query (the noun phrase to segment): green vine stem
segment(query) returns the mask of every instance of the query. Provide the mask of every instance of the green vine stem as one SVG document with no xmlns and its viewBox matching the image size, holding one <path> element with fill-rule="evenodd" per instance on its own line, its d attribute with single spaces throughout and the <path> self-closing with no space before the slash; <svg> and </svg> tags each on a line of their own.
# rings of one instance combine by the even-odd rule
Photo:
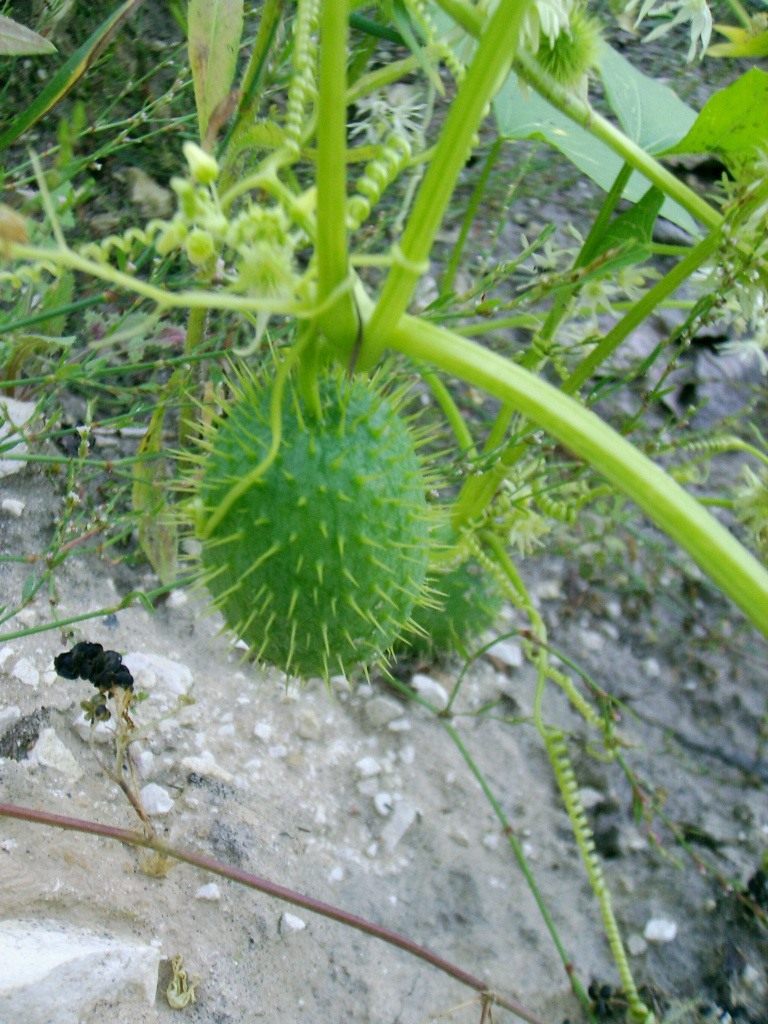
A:
<svg viewBox="0 0 768 1024">
<path fill-rule="evenodd" d="M 685 549 L 726 595 L 736 603 L 752 623 L 768 636 L 768 572 L 732 535 L 660 468 L 589 410 L 548 383 L 506 359 L 440 327 L 405 315 L 390 336 L 390 345 L 416 360 L 424 361 L 481 388 L 517 410 L 603 474 L 615 486 L 637 503 L 653 522 Z"/>
<path fill-rule="evenodd" d="M 337 922 L 385 942 L 427 963 L 483 995 L 488 1003 L 505 1008 L 530 1024 L 546 1024 L 539 1017 L 516 1000 L 489 990 L 486 982 L 399 933 L 342 909 L 203 854 L 170 845 L 160 838 L 88 820 L 79 819 L 7 803 L 0 803 L 0 816 L 102 837 L 135 847 L 150 849 L 162 855 L 191 865 Z"/>
<path fill-rule="evenodd" d="M 501 0 L 488 22 L 471 64 L 451 106 L 401 239 L 393 252 L 393 264 L 366 330 L 365 344 L 361 357 L 361 366 L 366 369 L 373 365 L 389 340 L 389 336 L 409 303 L 414 287 L 428 265 L 429 253 L 460 173 L 472 149 L 475 133 L 498 87 L 508 71 L 517 46 L 520 29 L 528 0 Z"/>
</svg>

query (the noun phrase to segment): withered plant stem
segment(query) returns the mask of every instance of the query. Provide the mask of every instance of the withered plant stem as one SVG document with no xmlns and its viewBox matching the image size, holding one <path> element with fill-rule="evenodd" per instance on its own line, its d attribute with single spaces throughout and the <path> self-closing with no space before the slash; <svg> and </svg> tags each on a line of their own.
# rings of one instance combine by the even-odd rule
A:
<svg viewBox="0 0 768 1024">
<path fill-rule="evenodd" d="M 543 1020 L 514 999 L 488 989 L 486 982 L 401 934 L 345 910 L 197 852 L 173 846 L 156 837 L 149 837 L 133 831 L 84 819 L 80 819 L 7 803 L 0 803 L 0 816 L 13 818 L 47 826 L 99 836 L 133 846 L 151 849 L 159 853 L 210 872 L 355 929 L 401 949 L 424 961 L 482 995 L 486 1002 L 505 1008 L 530 1024 L 546 1024 Z"/>
</svg>

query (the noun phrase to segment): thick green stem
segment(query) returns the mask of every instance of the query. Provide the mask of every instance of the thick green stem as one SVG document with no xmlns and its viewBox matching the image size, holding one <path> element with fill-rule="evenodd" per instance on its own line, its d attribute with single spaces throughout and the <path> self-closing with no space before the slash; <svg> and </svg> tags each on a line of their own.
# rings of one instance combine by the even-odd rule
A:
<svg viewBox="0 0 768 1024">
<path fill-rule="evenodd" d="M 481 388 L 509 404 L 603 474 L 615 486 L 637 503 L 653 522 L 684 548 L 709 576 L 742 610 L 752 623 L 768 636 L 768 572 L 740 543 L 666 473 L 589 410 L 548 383 L 506 359 L 433 324 L 405 315 L 390 335 L 390 345 L 414 359 L 426 362 Z"/>
<path fill-rule="evenodd" d="M 418 279 L 424 272 L 433 241 L 454 190 L 459 175 L 471 152 L 475 134 L 490 102 L 509 69 L 517 45 L 521 23 L 527 7 L 527 0 L 502 0 L 489 20 L 465 78 L 451 107 L 400 243 L 394 253 L 395 259 L 368 327 L 361 363 L 371 366 L 388 342 L 388 333 L 394 328 L 409 302 Z"/>
<path fill-rule="evenodd" d="M 324 0 L 321 9 L 316 181 L 317 195 L 316 247 L 318 278 L 318 298 L 320 303 L 346 281 L 349 271 L 346 222 L 346 74 L 348 19 L 348 3 L 341 0 Z M 351 292 L 343 290 L 338 299 L 319 317 L 319 324 L 326 338 L 348 358 L 352 355 L 358 332 L 358 321 Z"/>
</svg>

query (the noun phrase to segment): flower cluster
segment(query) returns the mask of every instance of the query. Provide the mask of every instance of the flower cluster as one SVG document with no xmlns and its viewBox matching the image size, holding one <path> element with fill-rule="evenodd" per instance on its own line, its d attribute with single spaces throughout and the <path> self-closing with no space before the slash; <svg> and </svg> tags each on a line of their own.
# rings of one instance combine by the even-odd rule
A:
<svg viewBox="0 0 768 1024">
<path fill-rule="evenodd" d="M 172 220 L 163 224 L 155 243 L 158 252 L 164 256 L 176 250 L 183 251 L 193 265 L 208 273 L 219 272 L 232 291 L 267 298 L 294 298 L 296 280 L 293 261 L 294 240 L 291 236 L 288 217 L 280 206 L 259 204 L 249 200 L 231 217 L 223 210 L 216 186 L 219 169 L 216 160 L 194 143 L 188 141 L 183 148 L 190 172 L 189 178 L 174 177 L 170 183 L 178 199 L 178 211 Z"/>
</svg>

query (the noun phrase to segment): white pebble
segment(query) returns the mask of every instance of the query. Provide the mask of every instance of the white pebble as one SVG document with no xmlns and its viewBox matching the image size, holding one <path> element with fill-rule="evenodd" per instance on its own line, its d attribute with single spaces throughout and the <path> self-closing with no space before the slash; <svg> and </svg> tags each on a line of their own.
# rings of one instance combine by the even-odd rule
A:
<svg viewBox="0 0 768 1024">
<path fill-rule="evenodd" d="M 672 942 L 675 938 L 677 934 L 677 924 L 673 921 L 661 918 L 647 920 L 643 934 L 646 941 L 661 944 Z"/>
<path fill-rule="evenodd" d="M 448 705 L 448 693 L 442 685 L 431 677 L 417 672 L 412 678 L 411 683 L 414 689 L 423 699 L 428 701 L 442 711 Z"/>
<path fill-rule="evenodd" d="M 253 728 L 253 735 L 264 742 L 267 742 L 271 739 L 273 730 L 271 725 L 263 720 L 259 722 L 256 722 Z"/>
<path fill-rule="evenodd" d="M 661 674 L 661 668 L 657 658 L 650 657 L 644 660 L 643 665 L 646 675 L 650 678 L 658 678 Z"/>
<path fill-rule="evenodd" d="M 328 874 L 328 882 L 335 883 L 342 881 L 344 878 L 344 869 L 339 865 L 335 865 Z"/>
<path fill-rule="evenodd" d="M 28 686 L 35 688 L 39 685 L 40 677 L 40 673 L 33 663 L 27 657 L 22 657 L 16 663 L 11 670 L 14 677 L 20 682 Z"/>
<path fill-rule="evenodd" d="M 298 932 L 304 930 L 307 926 L 306 922 L 299 916 L 289 912 L 285 912 L 281 915 L 279 927 L 281 934 L 292 933 Z"/>
<path fill-rule="evenodd" d="M 648 947 L 645 939 L 637 933 L 631 933 L 627 939 L 627 947 L 628 951 L 631 956 L 639 956 L 645 953 Z"/>
<path fill-rule="evenodd" d="M 182 759 L 181 763 L 182 767 L 190 771 L 205 777 L 214 778 L 230 784 L 233 780 L 233 775 L 218 765 L 212 753 L 207 750 L 203 750 L 199 756 L 189 756 Z"/>
<path fill-rule="evenodd" d="M 419 812 L 416 806 L 406 799 L 402 799 L 395 806 L 394 811 L 381 833 L 381 838 L 388 853 L 392 852 L 415 821 Z"/>
<path fill-rule="evenodd" d="M 394 720 L 388 723 L 387 728 L 390 732 L 398 733 L 411 731 L 412 726 L 410 718 L 402 717 Z"/>
<path fill-rule="evenodd" d="M 522 666 L 524 660 L 522 650 L 519 644 L 514 643 L 510 641 L 498 641 L 487 650 L 487 656 L 507 667 L 514 668 L 518 668 Z"/>
<path fill-rule="evenodd" d="M 321 730 L 320 722 L 314 712 L 311 709 L 307 708 L 300 711 L 297 716 L 296 727 L 297 734 L 301 739 L 308 740 L 316 740 L 320 738 Z"/>
<path fill-rule="evenodd" d="M 9 726 L 13 724 L 21 718 L 21 711 L 16 705 L 12 705 L 0 709 L 0 733 L 4 731 Z"/>
<path fill-rule="evenodd" d="M 110 744 L 114 739 L 116 730 L 114 720 L 100 721 L 93 723 L 89 722 L 84 710 L 72 721 L 72 728 L 84 742 L 93 741 L 100 744 Z"/>
<path fill-rule="evenodd" d="M 221 898 L 221 894 L 220 887 L 214 882 L 205 884 L 198 888 L 195 894 L 195 898 L 199 900 L 213 902 L 219 901 Z"/>
<path fill-rule="evenodd" d="M 140 789 L 140 796 L 142 804 L 147 814 L 152 815 L 165 815 L 173 808 L 173 800 L 166 789 L 154 783 L 149 783 Z"/>
<path fill-rule="evenodd" d="M 20 401 L 12 398 L 1 398 L 0 403 L 0 441 L 12 434 L 18 437 L 21 432 L 14 429 L 22 427 L 33 414 L 37 405 L 33 402 Z M 25 464 L 23 459 L 0 458 L 0 478 L 12 475 L 23 469 Z M 12 454 L 19 456 L 27 453 L 27 445 L 20 440 L 7 448 L 7 454 Z"/>
<path fill-rule="evenodd" d="M 355 767 L 357 773 L 360 778 L 370 778 L 381 773 L 381 765 L 373 756 L 366 756 L 356 762 Z"/>
<path fill-rule="evenodd" d="M 376 696 L 366 702 L 365 707 L 365 715 L 368 722 L 373 728 L 380 728 L 400 718 L 402 714 L 402 705 L 393 699 L 383 696 Z"/>
<path fill-rule="evenodd" d="M 383 791 L 379 791 L 374 795 L 373 800 L 374 806 L 378 814 L 382 817 L 388 817 L 392 811 L 394 803 L 392 794 Z"/>
<path fill-rule="evenodd" d="M 139 652 L 130 652 L 124 656 L 123 661 L 131 672 L 138 687 L 150 690 L 158 687 L 164 689 L 174 696 L 186 695 L 191 688 L 193 680 L 191 671 L 187 665 L 158 654 Z"/>
<path fill-rule="evenodd" d="M 71 781 L 77 781 L 83 774 L 82 769 L 67 746 L 58 737 L 53 728 L 46 728 L 41 731 L 38 739 L 30 755 L 30 761 L 55 770 L 66 776 Z"/>
<path fill-rule="evenodd" d="M 17 518 L 20 518 L 25 508 L 25 502 L 18 499 L 6 498 L 0 502 L 0 508 L 5 512 Z"/>
<path fill-rule="evenodd" d="M 580 641 L 584 648 L 591 651 L 601 651 L 605 644 L 605 639 L 601 634 L 593 630 L 583 628 L 580 632 Z"/>
</svg>

